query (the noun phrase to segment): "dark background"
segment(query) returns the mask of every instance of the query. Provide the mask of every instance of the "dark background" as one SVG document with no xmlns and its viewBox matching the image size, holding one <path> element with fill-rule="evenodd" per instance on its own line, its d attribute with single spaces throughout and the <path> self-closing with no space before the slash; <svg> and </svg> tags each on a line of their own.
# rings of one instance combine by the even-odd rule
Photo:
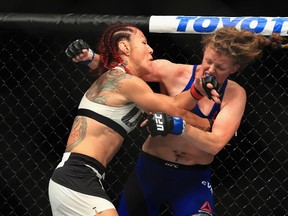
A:
<svg viewBox="0 0 288 216">
<path fill-rule="evenodd" d="M 64 150 L 64 146 L 81 96 L 90 84 L 87 74 L 87 70 L 72 64 L 67 59 L 64 52 L 68 42 L 79 37 L 78 33 L 70 33 L 51 35 L 48 27 L 47 34 L 33 33 L 29 30 L 18 30 L 0 34 L 0 71 L 2 86 L 1 97 L 0 128 L 0 203 L 0 215 L 11 216 L 26 215 L 30 216 L 51 215 L 47 194 L 48 181 Z M 235 145 L 220 152 L 213 164 L 213 181 L 217 214 L 223 216 L 288 216 L 288 156 L 287 111 L 288 49 L 271 53 L 266 49 L 265 56 L 236 79 L 244 86 L 249 96 L 244 118 Z M 75 14 L 124 15 L 148 15 L 249 16 L 288 16 L 285 12 L 287 2 L 274 0 L 265 5 L 264 1 L 243 0 L 238 2 L 213 0 L 187 1 L 179 0 L 173 1 L 153 0 L 143 1 L 51 0 L 7 0 L 0 0 L 0 13 Z M 179 35 L 147 34 L 149 43 L 154 50 L 155 58 L 166 58 L 181 63 L 198 63 L 201 57 L 193 54 L 200 54 L 198 36 L 183 35 L 181 40 Z M 131 141 L 127 139 L 123 146 L 112 162 L 107 175 L 107 193 L 114 198 L 115 203 L 125 181 L 132 168 L 143 137 L 137 131 L 132 135 L 136 145 L 130 145 Z M 83 36 L 93 46 L 94 37 L 86 31 Z M 162 216 L 171 215 L 164 207 Z"/>
<path fill-rule="evenodd" d="M 73 13 L 102 14 L 125 15 L 195 15 L 202 16 L 200 15 L 239 16 L 287 16 L 287 1 L 283 0 L 263 1 L 265 0 L 243 0 L 239 1 L 227 0 L 201 0 L 197 1 L 189 0 L 178 0 L 174 1 L 164 0 L 128 1 L 114 0 L 103 0 L 105 1 L 97 0 L 9 0 L 11 1 L 1 0 L 0 3 L 0 12 L 31 13 L 55 13 L 59 14 Z"/>
</svg>

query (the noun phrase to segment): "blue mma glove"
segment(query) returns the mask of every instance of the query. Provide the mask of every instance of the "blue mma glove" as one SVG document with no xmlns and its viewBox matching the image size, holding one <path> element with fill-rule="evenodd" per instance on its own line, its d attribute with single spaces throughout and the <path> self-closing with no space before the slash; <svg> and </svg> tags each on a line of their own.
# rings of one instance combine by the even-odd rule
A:
<svg viewBox="0 0 288 216">
<path fill-rule="evenodd" d="M 147 126 L 150 133 L 152 137 L 159 135 L 163 136 L 167 136 L 168 134 L 181 135 L 184 131 L 186 123 L 181 117 L 173 117 L 167 114 L 158 112 L 160 113 L 156 113 L 149 115 L 148 116 L 148 122 Z"/>
<path fill-rule="evenodd" d="M 85 64 L 86 65 L 92 62 L 94 58 L 94 52 L 86 42 L 81 39 L 78 39 L 72 42 L 72 43 L 68 45 L 67 49 L 65 51 L 66 55 L 71 59 L 76 57 L 78 55 L 82 53 L 82 49 L 88 49 L 89 53 L 90 54 L 92 55 L 91 59 L 86 61 L 82 61 L 78 62 L 81 64 Z"/>
</svg>

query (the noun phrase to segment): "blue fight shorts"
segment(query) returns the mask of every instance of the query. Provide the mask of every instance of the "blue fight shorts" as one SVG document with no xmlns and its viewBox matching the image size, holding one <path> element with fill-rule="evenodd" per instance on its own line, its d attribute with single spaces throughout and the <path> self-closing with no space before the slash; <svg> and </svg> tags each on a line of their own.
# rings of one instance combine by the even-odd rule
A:
<svg viewBox="0 0 288 216">
<path fill-rule="evenodd" d="M 167 203 L 171 208 L 173 212 L 173 216 L 190 216 L 195 214 L 206 215 L 213 215 L 213 191 L 211 185 L 211 173 L 209 165 L 182 165 L 172 162 L 166 161 L 151 155 L 144 152 L 141 152 L 138 158 L 136 165 L 125 186 L 122 194 L 118 211 L 120 216 L 159 216 L 159 211 L 163 203 Z"/>
</svg>

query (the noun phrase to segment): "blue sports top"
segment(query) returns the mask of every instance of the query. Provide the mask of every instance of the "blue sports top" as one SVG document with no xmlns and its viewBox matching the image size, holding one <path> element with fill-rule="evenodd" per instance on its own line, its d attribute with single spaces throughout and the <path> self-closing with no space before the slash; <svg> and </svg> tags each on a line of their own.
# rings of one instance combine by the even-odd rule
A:
<svg viewBox="0 0 288 216">
<path fill-rule="evenodd" d="M 197 115 L 203 118 L 215 118 L 218 113 L 220 110 L 220 104 L 215 103 L 212 108 L 209 114 L 208 115 L 204 115 L 197 104 L 195 106 L 191 111 Z M 184 89 L 182 90 L 185 91 L 189 89 L 190 89 L 194 81 L 195 77 L 196 70 L 198 65 L 194 65 L 192 70 L 192 74 L 190 79 L 188 83 Z M 220 100 L 222 100 L 227 85 L 228 79 L 226 79 L 223 84 L 221 88 L 219 93 L 220 95 Z"/>
</svg>

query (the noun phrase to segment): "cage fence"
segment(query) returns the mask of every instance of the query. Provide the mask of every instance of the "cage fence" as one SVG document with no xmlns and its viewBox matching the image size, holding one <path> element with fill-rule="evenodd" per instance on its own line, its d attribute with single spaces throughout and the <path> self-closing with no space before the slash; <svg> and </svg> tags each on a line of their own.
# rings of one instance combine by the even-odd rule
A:
<svg viewBox="0 0 288 216">
<path fill-rule="evenodd" d="M 99 34 L 88 32 L 80 33 L 76 31 L 67 33 L 44 31 L 39 32 L 16 28 L 7 30 L 0 30 L 1 104 L 0 135 L 1 159 L 1 215 L 51 215 L 47 191 L 49 178 L 62 156 L 67 138 L 81 97 L 91 83 L 95 79 L 85 66 L 72 63 L 65 55 L 64 51 L 70 42 L 80 37 L 88 42 L 92 47 L 96 47 Z M 279 216 L 288 215 L 288 115 L 288 50 L 280 50 L 272 51 L 265 48 L 264 55 L 237 75 L 230 77 L 246 89 L 248 98 L 245 113 L 236 137 L 231 140 L 231 144 L 223 149 L 216 157 L 211 165 L 213 173 L 212 181 L 215 203 L 215 215 L 221 216 L 264 215 Z M 122 147 L 108 166 L 104 187 L 117 207 L 122 188 L 135 163 L 136 158 L 147 135 L 146 131 L 138 126 L 125 140 Z M 178 63 L 201 64 L 202 53 L 199 35 L 163 34 L 146 33 L 150 45 L 154 50 L 154 59 L 164 58 Z M 171 215 L 171 209 L 164 203 L 160 215 L 165 216 Z M 154 83 L 149 83 L 154 90 L 158 92 L 158 85 Z"/>
</svg>

